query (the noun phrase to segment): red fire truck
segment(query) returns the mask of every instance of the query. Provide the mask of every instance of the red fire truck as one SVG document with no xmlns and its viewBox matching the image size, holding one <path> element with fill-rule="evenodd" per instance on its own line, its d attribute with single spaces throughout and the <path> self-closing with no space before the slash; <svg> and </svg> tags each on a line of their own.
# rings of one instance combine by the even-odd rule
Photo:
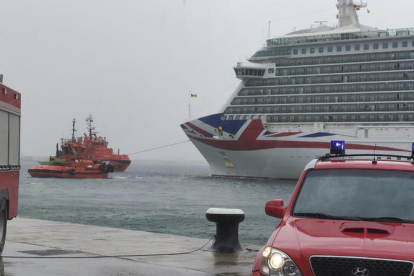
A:
<svg viewBox="0 0 414 276">
<path fill-rule="evenodd" d="M 7 221 L 17 216 L 18 206 L 19 181 L 20 167 L 20 142 L 21 94 L 2 84 L 4 78 L 0 74 L 0 256 L 3 251 L 5 243 Z"/>
</svg>

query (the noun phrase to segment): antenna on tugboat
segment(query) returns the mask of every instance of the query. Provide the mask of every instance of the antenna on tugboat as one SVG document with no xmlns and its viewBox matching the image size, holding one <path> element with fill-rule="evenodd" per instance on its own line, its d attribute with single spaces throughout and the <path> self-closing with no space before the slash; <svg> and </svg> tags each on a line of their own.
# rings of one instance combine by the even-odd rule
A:
<svg viewBox="0 0 414 276">
<path fill-rule="evenodd" d="M 75 140 L 75 134 L 76 128 L 75 130 L 76 119 L 73 119 L 72 124 L 73 122 L 72 131 L 72 140 Z"/>
<path fill-rule="evenodd" d="M 87 126 L 89 127 L 87 127 L 89 134 L 89 138 L 92 138 L 92 135 L 96 134 L 92 131 L 96 128 L 92 127 L 93 118 L 91 114 L 84 120 L 87 122 Z"/>
</svg>

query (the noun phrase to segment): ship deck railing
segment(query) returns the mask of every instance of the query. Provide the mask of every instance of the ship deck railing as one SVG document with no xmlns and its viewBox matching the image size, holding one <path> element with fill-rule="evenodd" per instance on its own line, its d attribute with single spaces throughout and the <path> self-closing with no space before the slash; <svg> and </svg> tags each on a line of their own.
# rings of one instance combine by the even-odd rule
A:
<svg viewBox="0 0 414 276">
<path fill-rule="evenodd" d="M 369 39 L 391 37 L 414 36 L 414 28 L 402 28 L 400 29 L 394 29 L 360 32 L 337 33 L 318 35 L 319 34 L 305 36 L 295 37 L 272 38 L 267 40 L 267 47 L 285 46 L 301 44 L 317 43 L 324 42 L 335 41 L 333 42 L 342 41 L 362 39 Z"/>
</svg>

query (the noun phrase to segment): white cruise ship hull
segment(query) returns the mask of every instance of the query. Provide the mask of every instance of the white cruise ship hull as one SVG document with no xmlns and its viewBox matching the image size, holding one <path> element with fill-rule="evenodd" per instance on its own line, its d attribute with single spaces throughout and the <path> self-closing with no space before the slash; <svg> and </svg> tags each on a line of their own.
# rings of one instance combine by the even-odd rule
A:
<svg viewBox="0 0 414 276">
<path fill-rule="evenodd" d="M 379 154 L 407 156 L 411 156 L 412 141 L 405 139 L 389 139 L 377 133 L 366 138 L 332 132 L 311 131 L 307 132 L 297 131 L 278 132 L 268 131 L 273 128 L 268 125 L 263 125 L 261 120 L 221 120 L 222 114 L 214 115 L 194 120 L 181 125 L 183 130 L 207 161 L 210 166 L 212 176 L 229 177 L 242 177 L 288 179 L 298 179 L 305 166 L 312 160 L 329 153 L 330 140 L 342 140 L 346 141 L 347 154 Z M 407 132 L 404 137 L 409 137 L 411 129 L 400 130 Z"/>
</svg>

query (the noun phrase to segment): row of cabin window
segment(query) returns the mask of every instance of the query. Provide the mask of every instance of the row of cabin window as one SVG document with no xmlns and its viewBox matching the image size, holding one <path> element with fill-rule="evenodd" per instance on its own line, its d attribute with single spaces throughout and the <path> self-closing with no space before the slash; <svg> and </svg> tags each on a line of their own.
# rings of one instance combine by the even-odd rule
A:
<svg viewBox="0 0 414 276">
<path fill-rule="evenodd" d="M 321 56 L 301 58 L 283 58 L 267 60 L 264 60 L 263 63 L 275 63 L 279 67 L 288 67 L 293 66 L 312 65 L 331 64 L 342 63 L 367 62 L 377 61 L 398 60 L 410 59 L 414 59 L 414 51 L 405 51 L 403 52 L 377 53 L 368 53 L 360 54 L 346 55 L 338 56 L 340 55 L 328 56 Z"/>
<path fill-rule="evenodd" d="M 322 74 L 345 73 L 363 72 L 378 71 L 405 70 L 410 70 L 414 68 L 414 61 L 410 61 L 408 62 L 399 62 L 376 64 L 371 64 L 349 65 L 343 65 L 319 67 L 301 68 L 277 69 L 276 75 L 281 76 L 306 75 L 313 74 Z"/>
<path fill-rule="evenodd" d="M 298 77 L 289 77 L 269 79 L 251 79 L 246 82 L 246 87 L 259 86 L 289 85 L 312 84 L 335 83 L 361 82 L 384 81 L 412 80 L 414 80 L 414 72 L 400 72 L 396 73 L 382 73 L 364 74 L 342 75 L 320 76 Z"/>
<path fill-rule="evenodd" d="M 320 86 L 316 85 L 308 86 L 277 87 L 271 88 L 243 88 L 238 94 L 238 96 L 270 95 L 286 95 L 319 93 L 331 93 L 354 92 L 366 92 L 395 91 L 414 90 L 414 83 L 410 82 L 388 83 L 383 82 L 381 83 L 347 84 L 335 85 L 324 85 Z"/>
<path fill-rule="evenodd" d="M 309 53 L 311 54 L 320 53 L 324 53 L 326 48 L 327 53 L 333 53 L 335 49 L 335 53 L 341 53 L 343 50 L 347 52 L 353 51 L 368 50 L 372 49 L 376 50 L 380 49 L 387 49 L 391 48 L 395 49 L 399 48 L 400 42 L 395 41 L 393 42 L 385 42 L 369 44 L 367 43 L 363 44 L 347 45 L 342 45 L 322 47 L 314 47 L 297 49 L 293 49 L 293 55 L 299 55 L 299 53 L 305 55 Z M 281 48 L 277 49 L 262 50 L 257 52 L 252 57 L 265 57 L 278 56 L 291 55 L 292 51 L 288 48 Z M 407 41 L 401 41 L 401 48 L 407 48 L 410 42 Z M 411 44 L 414 48 L 414 39 Z"/>
<path fill-rule="evenodd" d="M 333 47 L 335 46 L 327 46 L 326 49 L 327 52 L 330 53 L 334 52 L 334 48 L 337 53 L 344 51 L 342 50 L 344 50 L 348 52 L 353 50 L 356 51 L 360 51 L 361 49 L 366 50 L 370 50 L 371 48 L 375 50 L 380 49 L 381 45 L 381 49 L 398 48 L 400 43 L 401 42 L 395 41 L 393 42 L 387 42 L 368 44 L 364 44 L 346 45 L 344 46 L 340 45 Z M 301 54 L 307 54 L 308 49 L 310 54 L 315 54 L 317 50 L 318 53 L 324 53 L 325 49 L 325 47 L 321 47 L 315 48 L 316 47 L 312 47 L 310 48 L 302 48 L 301 50 Z M 410 42 L 406 41 L 402 41 L 401 43 L 401 47 L 403 48 L 407 48 Z M 294 49 L 293 52 L 294 56 L 299 54 L 299 49 Z M 411 46 L 414 47 L 414 39 L 411 43 Z"/>
<path fill-rule="evenodd" d="M 408 114 L 340 114 L 318 115 L 303 115 L 281 116 L 267 116 L 267 122 L 280 123 L 288 123 L 311 122 L 394 122 L 403 121 L 405 122 L 414 120 L 414 113 Z"/>
<path fill-rule="evenodd" d="M 278 97 L 271 97 L 249 98 L 237 98 L 232 101 L 231 105 L 253 105 L 276 104 L 284 104 L 307 103 L 336 103 L 359 102 L 371 102 L 394 101 L 414 101 L 414 93 L 384 93 L 382 94 L 351 94 L 329 95 L 324 96 L 320 95 L 316 96 L 300 96 Z"/>
<path fill-rule="evenodd" d="M 316 43 L 332 41 L 342 41 L 359 39 L 374 38 L 374 35 L 378 37 L 399 36 L 403 36 L 410 35 L 410 30 L 406 29 L 402 30 L 393 30 L 381 31 L 375 34 L 369 31 L 368 32 L 352 33 L 331 34 L 327 35 L 314 35 L 308 36 L 292 37 L 274 38 L 266 40 L 268 47 L 274 46 L 285 45 L 299 44 L 308 43 Z"/>
<path fill-rule="evenodd" d="M 253 107 L 228 107 L 225 112 L 225 114 L 269 114 L 292 113 L 337 113 L 360 112 L 380 112 L 403 111 L 414 111 L 414 103 L 377 103 L 373 104 L 356 104 L 312 105 L 282 106 Z"/>
<path fill-rule="evenodd" d="M 258 51 L 252 56 L 255 57 L 260 57 L 279 56 L 290 56 L 292 53 L 291 48 L 278 48 L 280 49 L 262 50 Z"/>
</svg>

